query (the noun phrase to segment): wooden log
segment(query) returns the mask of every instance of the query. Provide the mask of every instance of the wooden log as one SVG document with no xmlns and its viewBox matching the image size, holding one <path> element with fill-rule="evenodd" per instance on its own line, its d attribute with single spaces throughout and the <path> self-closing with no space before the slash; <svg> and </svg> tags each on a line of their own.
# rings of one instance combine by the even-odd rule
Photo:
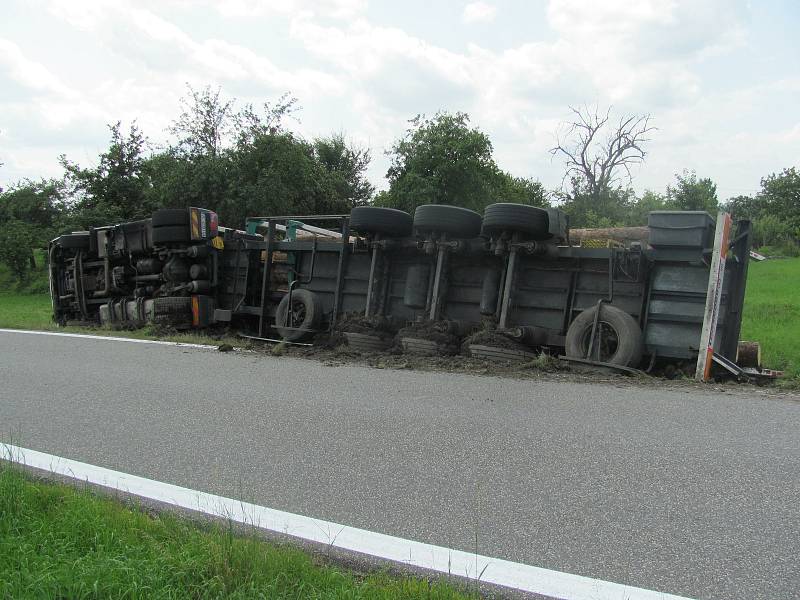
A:
<svg viewBox="0 0 800 600">
<path fill-rule="evenodd" d="M 627 227 L 584 229 L 570 229 L 570 242 L 574 245 L 578 244 L 583 240 L 604 240 L 608 239 L 624 243 L 628 243 L 637 241 L 647 245 L 649 238 L 649 228 L 644 225 L 639 227 Z"/>
<path fill-rule="evenodd" d="M 736 362 L 738 366 L 761 369 L 762 365 L 760 344 L 758 342 L 744 341 L 739 341 L 737 349 Z"/>
</svg>

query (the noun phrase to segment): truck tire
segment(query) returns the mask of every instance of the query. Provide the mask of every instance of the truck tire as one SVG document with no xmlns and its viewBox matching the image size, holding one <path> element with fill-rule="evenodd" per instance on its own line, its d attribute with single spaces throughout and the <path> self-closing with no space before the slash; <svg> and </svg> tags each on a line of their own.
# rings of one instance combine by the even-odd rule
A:
<svg viewBox="0 0 800 600">
<path fill-rule="evenodd" d="M 495 203 L 487 207 L 484 212 L 482 233 L 487 237 L 499 234 L 505 231 L 520 232 L 535 239 L 546 239 L 549 235 L 549 216 L 546 210 L 538 207 L 511 203 Z"/>
<path fill-rule="evenodd" d="M 83 233 L 78 233 L 66 234 L 59 237 L 56 242 L 60 247 L 68 249 L 88 249 L 90 244 L 90 236 L 88 232 Z"/>
<path fill-rule="evenodd" d="M 412 216 L 408 213 L 397 209 L 378 207 L 354 207 L 350 215 L 350 229 L 363 233 L 375 233 L 398 237 L 408 237 L 412 231 Z"/>
<path fill-rule="evenodd" d="M 643 353 L 642 332 L 637 322 L 631 315 L 616 307 L 604 304 L 601 309 L 597 306 L 582 311 L 568 328 L 565 344 L 566 356 L 573 358 L 586 358 L 588 352 L 592 329 L 597 311 L 601 310 L 598 328 L 600 335 L 595 337 L 595 346 L 600 341 L 600 361 L 622 366 L 635 367 L 640 363 Z M 589 358 L 597 361 L 596 350 Z"/>
<path fill-rule="evenodd" d="M 317 295 L 307 289 L 298 289 L 291 292 L 293 315 L 292 322 L 287 324 L 287 318 L 289 310 L 289 293 L 282 298 L 276 310 L 275 321 L 275 327 L 281 337 L 287 341 L 298 341 L 314 334 L 319 327 L 322 317 L 322 308 Z"/>
<path fill-rule="evenodd" d="M 154 245 L 170 243 L 181 243 L 190 241 L 191 237 L 190 234 L 189 227 L 185 225 L 174 225 L 172 226 L 165 226 L 153 227 L 152 232 L 152 241 Z"/>
<path fill-rule="evenodd" d="M 478 236 L 481 230 L 482 219 L 480 214 L 471 210 L 455 206 L 430 204 L 417 207 L 414 216 L 413 226 L 418 232 L 425 233 L 431 232 L 446 233 L 452 236 L 462 238 L 474 238 Z"/>
<path fill-rule="evenodd" d="M 161 209 L 154 212 L 152 216 L 152 227 L 175 226 L 182 225 L 188 227 L 190 223 L 189 211 L 185 208 L 179 209 Z"/>
</svg>

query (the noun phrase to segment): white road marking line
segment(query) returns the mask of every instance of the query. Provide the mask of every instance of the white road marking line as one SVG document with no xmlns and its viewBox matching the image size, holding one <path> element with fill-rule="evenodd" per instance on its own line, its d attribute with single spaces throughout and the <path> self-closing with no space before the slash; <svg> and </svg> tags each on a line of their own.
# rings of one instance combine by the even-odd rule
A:
<svg viewBox="0 0 800 600">
<path fill-rule="evenodd" d="M 46 335 L 101 340 L 118 341 L 136 343 L 165 345 L 192 348 L 209 349 L 218 350 L 217 346 L 205 344 L 200 344 L 177 342 L 158 340 L 152 340 L 110 336 L 61 332 L 26 330 L 10 329 L 0 328 L 0 333 L 13 333 L 35 335 Z"/>
<path fill-rule="evenodd" d="M 469 553 L 333 523 L 160 482 L 8 444 L 0 444 L 0 457 L 32 467 L 191 510 L 346 550 L 446 574 L 450 573 L 474 579 L 478 576 L 480 581 L 566 600 L 688 600 L 681 597 L 669 594 Z"/>
</svg>

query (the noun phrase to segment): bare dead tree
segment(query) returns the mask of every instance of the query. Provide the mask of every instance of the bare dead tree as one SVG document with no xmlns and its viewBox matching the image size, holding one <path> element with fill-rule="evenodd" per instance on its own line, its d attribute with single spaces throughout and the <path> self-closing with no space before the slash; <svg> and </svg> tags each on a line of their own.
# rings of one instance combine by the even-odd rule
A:
<svg viewBox="0 0 800 600">
<path fill-rule="evenodd" d="M 650 114 L 623 116 L 615 126 L 611 122 L 611 106 L 604 114 L 597 109 L 586 106 L 580 110 L 570 106 L 573 117 L 572 121 L 563 123 L 557 134 L 557 145 L 549 150 L 553 156 L 561 155 L 565 157 L 567 169 L 563 180 L 576 177 L 585 180 L 592 198 L 598 198 L 601 192 L 609 189 L 624 178 L 630 183 L 632 179 L 630 167 L 643 161 L 646 154 L 644 146 L 650 139 L 649 134 L 657 129 L 650 125 L 651 118 Z"/>
</svg>

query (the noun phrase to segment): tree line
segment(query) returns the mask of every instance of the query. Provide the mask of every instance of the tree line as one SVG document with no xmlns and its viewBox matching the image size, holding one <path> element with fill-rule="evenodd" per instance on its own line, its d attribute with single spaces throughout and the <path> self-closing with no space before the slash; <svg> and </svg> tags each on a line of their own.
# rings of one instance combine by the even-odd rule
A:
<svg viewBox="0 0 800 600">
<path fill-rule="evenodd" d="M 786 253 L 795 252 L 800 231 L 800 175 L 793 166 L 761 179 L 761 191 L 751 196 L 738 196 L 721 203 L 713 180 L 682 170 L 663 192 L 647 191 L 638 196 L 632 189 L 631 166 L 644 161 L 653 128 L 649 115 L 629 115 L 613 121 L 610 110 L 572 109 L 574 120 L 565 123 L 551 154 L 564 159 L 565 179 L 559 190 L 547 190 L 537 179 L 514 176 L 497 165 L 489 136 L 471 124 L 468 114 L 443 112 L 411 119 L 408 128 L 388 151 L 387 189 L 377 193 L 365 175 L 372 158 L 370 150 L 351 144 L 343 132 L 307 140 L 291 129 L 299 114 L 298 100 L 288 94 L 258 107 L 224 98 L 218 88 L 188 89 L 178 116 L 169 127 L 170 141 L 165 147 L 153 147 L 136 123 L 124 130 L 120 122 L 109 126 L 110 141 L 93 166 L 83 166 L 62 155 L 59 160 L 64 173 L 59 178 L 21 181 L 0 192 L 0 260 L 22 282 L 36 265 L 37 250 L 45 249 L 49 240 L 63 232 L 147 217 L 158 208 L 200 206 L 216 210 L 223 224 L 241 227 L 246 217 L 255 215 L 345 213 L 355 206 L 371 204 L 411 211 L 421 204 L 451 204 L 480 211 L 493 202 L 511 202 L 542 206 L 557 205 L 568 213 L 572 227 L 607 227 L 644 225 L 651 210 L 704 210 L 713 214 L 723 205 L 737 217 L 753 219 L 756 245 L 781 245 Z"/>
</svg>

